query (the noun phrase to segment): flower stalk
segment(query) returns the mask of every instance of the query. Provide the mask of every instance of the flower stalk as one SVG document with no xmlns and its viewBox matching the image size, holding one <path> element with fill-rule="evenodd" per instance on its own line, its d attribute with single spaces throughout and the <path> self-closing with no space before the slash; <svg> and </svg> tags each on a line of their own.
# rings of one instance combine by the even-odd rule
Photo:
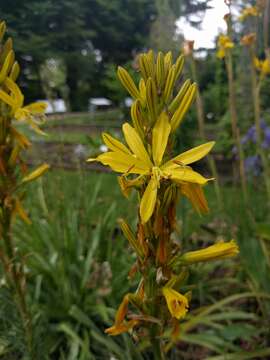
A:
<svg viewBox="0 0 270 360">
<path fill-rule="evenodd" d="M 171 52 L 165 54 L 159 53 L 156 58 L 152 51 L 139 55 L 139 70 L 142 76 L 138 87 L 124 69 L 119 68 L 118 75 L 122 84 L 134 99 L 131 111 L 132 126 L 125 122 L 122 127 L 125 144 L 106 133 L 103 134 L 103 140 L 109 151 L 100 155 L 96 159 L 89 158 L 88 162 L 97 161 L 108 166 L 119 175 L 119 184 L 124 196 L 128 197 L 131 191 L 137 191 L 139 200 L 137 229 L 133 230 L 123 219 L 119 221 L 124 234 L 138 257 L 131 271 L 136 271 L 142 276 L 135 293 L 125 295 L 115 316 L 114 325 L 105 330 L 110 335 L 117 335 L 123 332 L 133 332 L 137 339 L 148 339 L 154 359 L 165 359 L 166 339 L 165 334 L 170 333 L 173 339 L 178 332 L 179 324 L 189 310 L 190 293 L 183 294 L 182 289 L 187 278 L 187 264 L 181 263 L 175 268 L 173 260 L 182 253 L 181 244 L 173 241 L 172 236 L 176 227 L 176 205 L 183 196 L 189 200 L 196 211 L 202 214 L 209 211 L 203 188 L 210 180 L 193 170 L 190 165 L 206 156 L 214 146 L 214 141 L 207 142 L 172 157 L 175 132 L 181 125 L 185 115 L 195 98 L 197 86 L 187 79 L 178 92 L 174 93 L 175 84 L 182 71 L 184 58 L 180 56 L 173 65 Z"/>
<path fill-rule="evenodd" d="M 220 35 L 218 43 L 219 49 L 217 55 L 220 59 L 224 58 L 225 62 L 227 75 L 228 79 L 229 101 L 229 108 L 231 120 L 232 135 L 239 155 L 239 171 L 242 191 L 244 200 L 247 205 L 248 203 L 248 197 L 247 184 L 244 166 L 244 155 L 240 135 L 240 131 L 238 125 L 238 119 L 236 105 L 236 96 L 234 76 L 233 67 L 233 62 L 232 49 L 234 48 L 234 44 L 231 39 L 232 28 L 231 19 L 231 14 L 230 12 L 224 16 L 227 26 L 227 35 Z M 230 5 L 228 5 L 228 6 L 230 11 Z"/>
<path fill-rule="evenodd" d="M 21 218 L 27 225 L 32 223 L 22 204 L 26 193 L 26 185 L 40 176 L 50 167 L 46 164 L 43 164 L 32 172 L 29 172 L 26 164 L 22 158 L 21 153 L 30 146 L 30 142 L 16 127 L 16 122 L 20 121 L 28 123 L 36 132 L 43 133 L 38 126 L 38 122 L 44 118 L 44 111 L 47 105 L 39 102 L 24 106 L 24 97 L 16 81 L 20 71 L 19 65 L 15 60 L 15 56 L 12 47 L 12 41 L 10 38 L 3 42 L 6 26 L 4 22 L 0 22 L 0 38 L 2 51 L 0 58 L 0 235 L 1 243 L 0 260 L 2 263 L 8 285 L 13 295 L 23 326 L 27 351 L 30 359 L 37 359 L 33 342 L 33 333 L 31 313 L 28 307 L 26 299 L 26 279 L 24 269 L 24 258 L 17 252 L 12 234 L 12 226 L 16 217 Z"/>
<path fill-rule="evenodd" d="M 197 88 L 196 104 L 196 108 L 198 123 L 199 132 L 200 138 L 204 141 L 206 141 L 205 120 L 203 101 L 200 90 L 199 85 Z M 223 208 L 223 202 L 221 190 L 219 177 L 215 160 L 213 156 L 210 153 L 207 158 L 208 165 L 211 171 L 212 176 L 215 178 L 214 186 L 218 204 L 220 210 L 224 209 Z M 190 62 L 191 72 L 193 78 L 196 83 L 199 84 L 198 80 L 197 69 L 196 61 L 194 55 L 194 41 L 186 41 L 184 49 L 185 56 L 189 58 Z"/>
</svg>

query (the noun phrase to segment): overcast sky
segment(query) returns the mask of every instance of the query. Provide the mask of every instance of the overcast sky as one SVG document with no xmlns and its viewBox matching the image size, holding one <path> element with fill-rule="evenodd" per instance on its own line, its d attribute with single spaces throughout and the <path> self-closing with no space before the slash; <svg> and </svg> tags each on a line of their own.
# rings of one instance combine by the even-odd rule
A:
<svg viewBox="0 0 270 360">
<path fill-rule="evenodd" d="M 197 29 L 191 26 L 182 17 L 177 23 L 178 29 L 184 36 L 186 40 L 195 40 L 195 48 L 205 47 L 206 48 L 212 48 L 215 46 L 214 41 L 215 37 L 221 30 L 225 30 L 226 26 L 223 16 L 229 11 L 223 0 L 212 0 L 209 5 L 213 8 L 206 11 L 200 30 Z"/>
</svg>

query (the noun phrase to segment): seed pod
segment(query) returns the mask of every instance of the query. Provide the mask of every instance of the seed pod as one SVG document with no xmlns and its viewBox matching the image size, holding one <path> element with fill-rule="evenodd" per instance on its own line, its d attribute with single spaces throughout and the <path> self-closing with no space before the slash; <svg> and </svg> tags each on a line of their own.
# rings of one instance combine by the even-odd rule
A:
<svg viewBox="0 0 270 360">
<path fill-rule="evenodd" d="M 171 119 L 171 127 L 173 133 L 178 127 L 181 123 L 187 111 L 195 98 L 196 92 L 197 87 L 195 83 L 190 86 L 190 87 L 183 98 L 179 107 L 175 112 Z"/>
<path fill-rule="evenodd" d="M 120 80 L 122 84 L 134 99 L 140 98 L 140 94 L 133 80 L 129 74 L 123 67 L 119 66 L 118 69 L 117 73 Z"/>
<path fill-rule="evenodd" d="M 183 98 L 187 92 L 191 85 L 191 81 L 189 80 L 190 79 L 186 80 L 180 89 L 177 95 L 173 100 L 169 106 L 169 113 L 174 113 L 174 112 L 180 104 Z"/>
<path fill-rule="evenodd" d="M 175 81 L 175 65 L 173 65 L 170 69 L 167 77 L 165 86 L 163 94 L 163 99 L 166 104 L 169 100 L 171 96 L 173 89 Z"/>
</svg>

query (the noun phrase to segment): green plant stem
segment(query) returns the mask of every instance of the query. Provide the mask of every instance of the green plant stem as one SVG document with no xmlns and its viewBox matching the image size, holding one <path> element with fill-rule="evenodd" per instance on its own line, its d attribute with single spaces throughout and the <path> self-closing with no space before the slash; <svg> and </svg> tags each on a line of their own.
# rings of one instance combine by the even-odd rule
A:
<svg viewBox="0 0 270 360">
<path fill-rule="evenodd" d="M 248 196 L 247 189 L 245 172 L 244 167 L 244 156 L 240 138 L 240 132 L 238 126 L 238 120 L 236 106 L 236 99 L 234 79 L 233 72 L 233 63 L 231 51 L 227 51 L 225 60 L 228 79 L 229 93 L 229 105 L 231 120 L 232 132 L 235 143 L 238 151 L 239 157 L 239 170 L 241 182 L 241 186 L 245 203 L 248 204 Z"/>
<path fill-rule="evenodd" d="M 266 188 L 268 200 L 268 205 L 270 202 L 270 171 L 268 163 L 267 157 L 263 148 L 262 143 L 262 132 L 260 124 L 260 116 L 261 112 L 260 103 L 260 93 L 261 83 L 263 79 L 262 74 L 258 82 L 255 68 L 253 64 L 253 60 L 255 55 L 254 50 L 251 46 L 250 50 L 251 66 L 251 71 L 252 89 L 253 95 L 254 115 L 255 119 L 256 137 L 257 152 L 261 159 L 263 167 L 263 176 Z"/>
<path fill-rule="evenodd" d="M 203 106 L 203 102 L 200 91 L 199 86 L 197 73 L 196 62 L 192 53 L 190 57 L 191 61 L 191 66 L 192 76 L 194 80 L 197 84 L 197 88 L 196 107 L 198 123 L 200 137 L 201 137 L 203 141 L 206 141 L 205 122 L 204 110 Z M 221 190 L 219 177 L 215 160 L 214 160 L 213 156 L 209 155 L 207 157 L 208 164 L 212 174 L 215 179 L 214 186 L 219 208 L 222 211 L 224 207 Z"/>
<path fill-rule="evenodd" d="M 5 254 L 1 258 L 7 277 L 9 283 L 14 292 L 14 299 L 18 309 L 23 325 L 25 333 L 27 349 L 31 360 L 35 360 L 36 358 L 33 347 L 33 340 L 32 321 L 31 316 L 28 310 L 25 297 L 25 293 L 24 289 L 25 285 L 25 279 L 22 268 L 22 264 L 16 264 L 14 260 L 16 255 L 14 248 L 10 230 L 11 226 L 11 213 L 8 211 L 6 211 L 3 217 L 3 228 L 2 236 L 5 250 Z"/>
<path fill-rule="evenodd" d="M 161 346 L 161 343 L 159 339 L 155 336 L 152 340 L 153 351 L 154 359 L 155 360 L 165 360 L 165 356 Z"/>
</svg>

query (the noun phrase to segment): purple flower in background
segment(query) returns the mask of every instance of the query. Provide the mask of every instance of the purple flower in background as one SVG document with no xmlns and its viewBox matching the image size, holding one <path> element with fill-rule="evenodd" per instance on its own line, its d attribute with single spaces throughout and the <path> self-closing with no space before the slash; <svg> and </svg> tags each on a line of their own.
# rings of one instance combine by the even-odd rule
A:
<svg viewBox="0 0 270 360">
<path fill-rule="evenodd" d="M 262 146 L 266 149 L 270 147 L 270 127 L 266 127 L 264 131 L 264 140 Z"/>
<path fill-rule="evenodd" d="M 249 139 L 250 141 L 255 143 L 256 141 L 256 129 L 254 125 L 253 126 L 249 128 L 245 136 L 247 140 L 246 143 Z"/>
<path fill-rule="evenodd" d="M 257 137 L 256 126 L 252 125 L 247 131 L 241 139 L 241 143 L 243 147 L 244 152 L 246 156 L 244 162 L 245 172 L 250 175 L 255 176 L 259 176 L 263 170 L 260 156 L 257 152 L 256 144 L 257 142 Z M 262 119 L 260 123 L 262 143 L 261 145 L 263 149 L 270 152 L 270 126 Z M 232 149 L 232 153 L 235 159 L 239 159 L 239 156 L 236 145 Z"/>
<path fill-rule="evenodd" d="M 246 172 L 254 175 L 257 176 L 260 174 L 261 170 L 261 161 L 259 156 L 257 155 L 247 157 L 244 161 L 244 165 L 245 169 Z"/>
</svg>

